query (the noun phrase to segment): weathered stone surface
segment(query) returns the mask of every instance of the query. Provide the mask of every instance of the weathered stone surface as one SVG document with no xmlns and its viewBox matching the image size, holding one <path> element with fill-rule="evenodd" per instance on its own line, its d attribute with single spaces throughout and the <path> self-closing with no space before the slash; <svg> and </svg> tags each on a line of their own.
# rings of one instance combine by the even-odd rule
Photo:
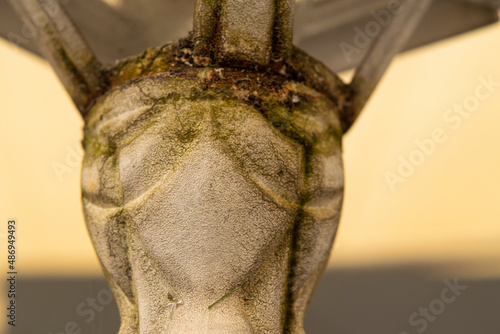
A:
<svg viewBox="0 0 500 334">
<path fill-rule="evenodd" d="M 315 285 L 327 261 L 339 220 L 343 191 L 343 172 L 341 158 L 341 124 L 338 117 L 339 106 L 323 94 L 301 83 L 278 75 L 231 69 L 186 69 L 153 74 L 122 82 L 99 99 L 87 118 L 85 130 L 85 154 L 82 176 L 84 212 L 90 234 L 120 307 L 123 325 L 119 333 L 303 333 L 302 319 Z"/>
</svg>

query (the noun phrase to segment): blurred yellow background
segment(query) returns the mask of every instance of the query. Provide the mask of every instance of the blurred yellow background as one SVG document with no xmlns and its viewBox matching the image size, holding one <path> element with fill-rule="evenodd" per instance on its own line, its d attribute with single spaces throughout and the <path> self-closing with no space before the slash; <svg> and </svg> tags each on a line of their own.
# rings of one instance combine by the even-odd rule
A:
<svg viewBox="0 0 500 334">
<path fill-rule="evenodd" d="M 345 138 L 346 195 L 342 220 L 330 266 L 371 266 L 410 263 L 425 263 L 434 265 L 437 270 L 453 267 L 464 275 L 476 277 L 500 277 L 500 86 L 491 88 L 490 94 L 460 124 L 447 122 L 443 118 L 454 105 L 470 101 L 482 79 L 500 82 L 500 23 L 471 33 L 401 55 L 396 59 L 356 125 Z M 16 218 L 19 223 L 19 272 L 26 276 L 102 275 L 85 227 L 80 202 L 80 170 L 82 122 L 75 108 L 48 64 L 32 55 L 0 40 L 0 210 L 3 229 L 0 233 L 4 244 L 7 218 Z M 415 140 L 428 140 L 436 129 L 441 129 L 444 138 L 412 173 L 391 187 L 386 179 L 388 172 L 397 173 L 401 157 L 418 156 Z"/>
</svg>

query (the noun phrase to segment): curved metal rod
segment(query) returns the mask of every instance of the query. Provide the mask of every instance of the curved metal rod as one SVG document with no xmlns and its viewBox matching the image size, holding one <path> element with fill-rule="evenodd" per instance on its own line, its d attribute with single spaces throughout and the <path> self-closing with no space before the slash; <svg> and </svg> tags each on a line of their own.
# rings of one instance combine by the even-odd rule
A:
<svg viewBox="0 0 500 334">
<path fill-rule="evenodd" d="M 44 56 L 52 65 L 83 117 L 96 97 L 102 93 L 105 82 L 101 64 L 97 59 L 73 23 L 58 2 L 54 0 L 8 0 L 20 16 L 25 18 L 30 29 L 35 33 L 40 49 Z"/>
<path fill-rule="evenodd" d="M 346 122 L 348 125 L 347 131 L 357 118 L 369 99 L 393 58 L 397 54 L 403 49 L 408 41 L 412 36 L 430 6 L 434 0 L 403 0 L 398 8 L 393 8 L 391 22 L 383 32 L 375 39 L 361 64 L 357 69 L 350 86 L 352 93 L 352 105 Z"/>
</svg>

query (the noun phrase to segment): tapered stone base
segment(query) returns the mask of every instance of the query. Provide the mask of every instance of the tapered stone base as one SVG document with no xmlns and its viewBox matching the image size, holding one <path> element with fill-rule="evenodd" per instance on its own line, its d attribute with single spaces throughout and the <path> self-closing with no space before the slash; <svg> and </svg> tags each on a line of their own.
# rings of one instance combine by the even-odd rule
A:
<svg viewBox="0 0 500 334">
<path fill-rule="evenodd" d="M 342 132 L 337 105 L 324 95 L 302 83 L 276 75 L 233 69 L 196 69 L 180 66 L 174 71 L 141 76 L 129 81 L 116 79 L 119 84 L 100 99 L 90 112 L 85 126 L 85 153 L 82 175 L 84 212 L 91 237 L 118 302 L 123 323 L 120 334 L 183 333 L 303 333 L 302 324 L 304 314 L 316 283 L 327 261 L 339 219 L 343 193 L 343 175 L 340 140 Z M 128 75 L 126 63 L 119 68 L 122 78 Z"/>
</svg>

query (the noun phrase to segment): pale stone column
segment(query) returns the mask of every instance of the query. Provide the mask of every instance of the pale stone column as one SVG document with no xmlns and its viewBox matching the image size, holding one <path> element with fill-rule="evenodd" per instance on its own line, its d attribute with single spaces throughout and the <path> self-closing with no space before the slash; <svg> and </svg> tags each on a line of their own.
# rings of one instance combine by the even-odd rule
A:
<svg viewBox="0 0 500 334">
<path fill-rule="evenodd" d="M 235 64 L 244 65 L 252 62 L 265 66 L 269 65 L 270 61 L 281 61 L 286 60 L 290 57 L 292 49 L 293 21 L 293 14 L 294 0 L 250 0 L 246 1 L 236 0 L 196 0 L 194 23 L 194 32 L 195 52 L 200 56 L 204 55 L 212 58 L 212 60 L 224 61 L 228 64 Z"/>
<path fill-rule="evenodd" d="M 342 126 L 338 116 L 341 105 L 307 84 L 282 75 L 234 68 L 195 68 L 173 61 L 180 53 L 184 59 L 190 44 L 182 43 L 182 49 L 177 45 L 165 48 L 151 59 L 138 58 L 119 65 L 112 71 L 115 88 L 100 98 L 88 115 L 85 130 L 85 154 L 82 178 L 84 210 L 90 234 L 119 304 L 124 324 L 120 333 L 303 333 L 303 317 L 315 286 L 327 262 L 339 220 L 343 194 L 343 173 L 341 151 Z M 136 68 L 149 68 L 166 60 L 156 73 L 143 76 Z M 304 56 L 297 54 L 297 69 L 308 60 L 321 67 Z M 131 81 L 127 81 L 129 71 L 140 75 Z"/>
</svg>

